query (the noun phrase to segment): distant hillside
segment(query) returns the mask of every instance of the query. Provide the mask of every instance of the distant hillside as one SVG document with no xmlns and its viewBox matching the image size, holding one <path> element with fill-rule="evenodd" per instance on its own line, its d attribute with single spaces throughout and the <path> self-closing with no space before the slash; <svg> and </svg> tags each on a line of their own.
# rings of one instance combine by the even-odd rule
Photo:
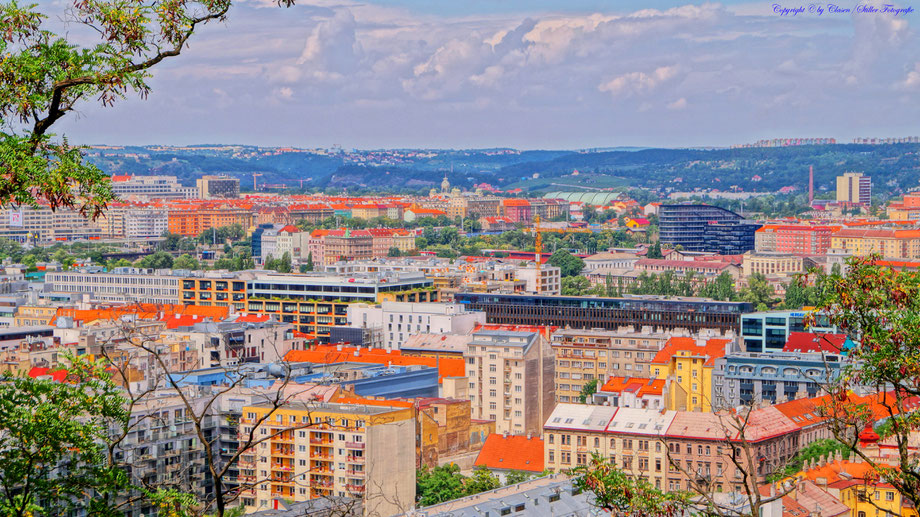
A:
<svg viewBox="0 0 920 517">
<path fill-rule="evenodd" d="M 507 149 L 468 150 L 376 150 L 319 154 L 300 152 L 284 152 L 256 147 L 167 149 L 151 147 L 91 150 L 88 158 L 106 172 L 113 174 L 171 174 L 190 186 L 202 174 L 229 174 L 240 178 L 244 187 L 250 185 L 252 172 L 262 173 L 259 184 L 283 184 L 298 188 L 302 178 L 313 188 L 344 187 L 374 190 L 422 190 L 438 186 L 445 173 L 452 185 L 468 187 L 483 181 L 504 188 L 520 187 L 533 191 L 635 187 L 678 190 L 739 187 L 746 191 L 774 192 L 789 185 L 806 191 L 808 165 L 814 165 L 816 190 L 834 191 L 834 177 L 848 171 L 864 172 L 873 177 L 874 193 L 884 196 L 899 193 L 920 185 L 920 144 L 866 145 L 853 144 L 772 148 L 716 149 L 627 149 L 598 152 L 554 151 L 518 151 Z"/>
</svg>

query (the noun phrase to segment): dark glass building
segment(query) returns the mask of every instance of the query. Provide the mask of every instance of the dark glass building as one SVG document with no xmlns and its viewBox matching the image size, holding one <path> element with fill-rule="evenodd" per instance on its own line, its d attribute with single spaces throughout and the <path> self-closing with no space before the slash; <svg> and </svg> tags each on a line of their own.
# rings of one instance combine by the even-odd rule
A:
<svg viewBox="0 0 920 517">
<path fill-rule="evenodd" d="M 729 255 L 742 254 L 755 248 L 755 233 L 762 225 L 747 220 L 733 212 L 716 206 L 688 204 L 675 204 L 659 206 L 659 237 L 661 242 L 673 246 L 681 245 L 685 251 L 714 253 Z"/>
<path fill-rule="evenodd" d="M 659 331 L 683 328 L 695 331 L 702 329 L 732 330 L 739 334 L 742 314 L 753 311 L 753 305 L 746 302 L 724 302 L 705 299 L 616 298 L 492 294 L 487 293 L 457 293 L 454 297 L 456 302 L 464 304 L 469 310 L 486 312 L 486 322 L 497 324 L 549 326 L 580 328 L 597 328 L 614 330 L 623 327 L 631 327 L 638 332 L 645 325 Z"/>
</svg>

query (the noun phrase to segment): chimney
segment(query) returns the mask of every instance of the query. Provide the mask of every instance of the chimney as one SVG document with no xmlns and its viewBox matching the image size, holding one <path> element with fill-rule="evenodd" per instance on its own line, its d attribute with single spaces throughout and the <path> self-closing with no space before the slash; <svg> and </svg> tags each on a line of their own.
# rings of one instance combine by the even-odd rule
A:
<svg viewBox="0 0 920 517">
<path fill-rule="evenodd" d="M 814 198 L 814 191 L 813 170 L 813 166 L 809 166 L 809 192 L 808 197 L 809 207 L 812 203 Z"/>
</svg>

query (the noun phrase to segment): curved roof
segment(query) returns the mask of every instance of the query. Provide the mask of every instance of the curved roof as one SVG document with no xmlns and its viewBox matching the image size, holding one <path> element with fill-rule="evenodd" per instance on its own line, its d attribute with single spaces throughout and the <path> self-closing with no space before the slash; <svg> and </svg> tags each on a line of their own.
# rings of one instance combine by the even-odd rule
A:
<svg viewBox="0 0 920 517">
<path fill-rule="evenodd" d="M 578 202 L 600 206 L 607 205 L 619 198 L 620 192 L 570 192 L 556 191 L 544 194 L 544 198 L 555 199 L 563 199 L 569 202 Z"/>
</svg>

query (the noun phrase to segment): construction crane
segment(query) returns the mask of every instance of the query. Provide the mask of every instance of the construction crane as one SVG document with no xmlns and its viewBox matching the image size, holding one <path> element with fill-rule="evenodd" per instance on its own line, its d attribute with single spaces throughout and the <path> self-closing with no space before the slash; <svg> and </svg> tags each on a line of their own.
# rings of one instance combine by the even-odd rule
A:
<svg viewBox="0 0 920 517">
<path fill-rule="evenodd" d="M 265 175 L 262 173 L 252 173 L 253 181 L 253 188 L 254 192 L 257 191 L 257 177 Z"/>
</svg>

